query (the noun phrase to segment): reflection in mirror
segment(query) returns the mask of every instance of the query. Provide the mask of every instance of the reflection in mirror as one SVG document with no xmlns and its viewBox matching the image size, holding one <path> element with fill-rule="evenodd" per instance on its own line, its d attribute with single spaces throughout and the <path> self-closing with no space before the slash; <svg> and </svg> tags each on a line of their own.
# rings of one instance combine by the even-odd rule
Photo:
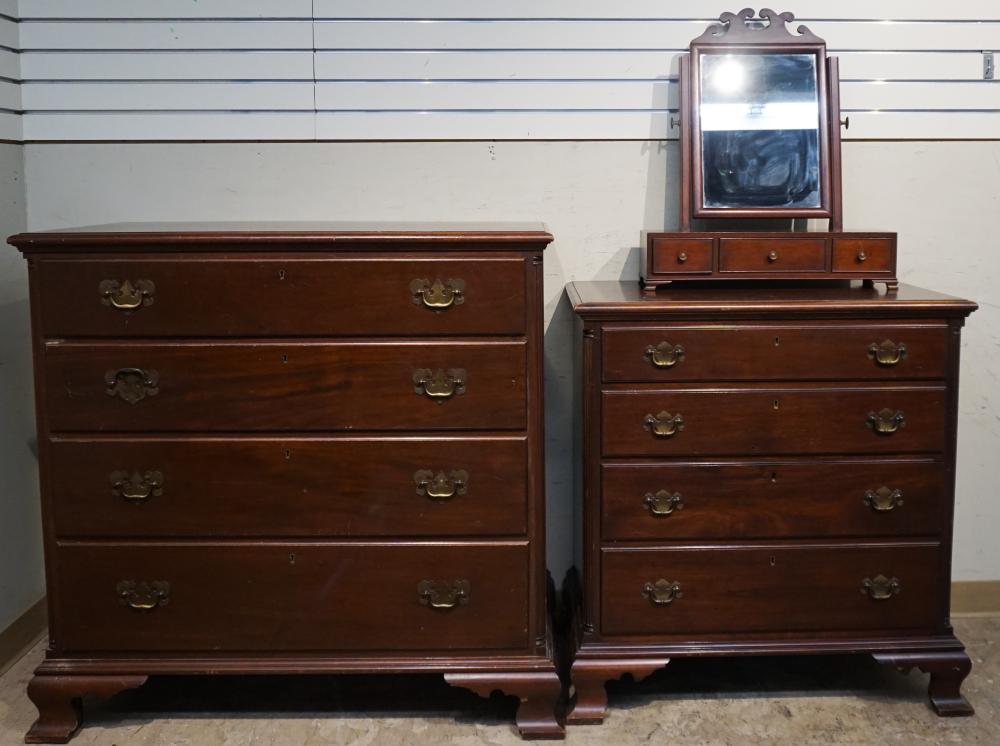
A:
<svg viewBox="0 0 1000 746">
<path fill-rule="evenodd" d="M 821 206 L 819 162 L 819 105 L 817 89 L 817 57 L 812 54 L 757 54 L 703 53 L 700 59 L 700 127 L 702 135 L 703 201 L 705 208 L 816 208 Z"/>
</svg>

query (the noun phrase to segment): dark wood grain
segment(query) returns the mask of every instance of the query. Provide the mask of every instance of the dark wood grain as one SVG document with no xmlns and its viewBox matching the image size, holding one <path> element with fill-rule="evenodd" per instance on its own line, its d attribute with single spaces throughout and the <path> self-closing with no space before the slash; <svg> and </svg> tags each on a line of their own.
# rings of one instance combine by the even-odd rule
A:
<svg viewBox="0 0 1000 746">
<path fill-rule="evenodd" d="M 526 440 L 524 436 L 443 438 L 272 437 L 212 438 L 187 436 L 171 438 L 58 438 L 52 444 L 55 531 L 61 537 L 186 537 L 479 536 L 526 535 L 527 523 Z M 434 499 L 419 492 L 414 474 L 422 470 L 448 474 L 457 469 L 467 472 L 464 492 L 448 499 Z M 112 488 L 111 473 L 142 474 L 152 470 L 162 474 L 161 494 L 130 502 Z"/>
<path fill-rule="evenodd" d="M 604 336 L 604 381 L 609 382 L 633 382 L 773 380 L 940 379 L 945 376 L 949 330 L 945 323 L 871 323 L 801 322 L 797 324 L 659 324 L 607 329 Z M 671 367 L 657 368 L 646 351 L 663 343 L 683 346 L 684 358 Z M 905 355 L 897 364 L 880 365 L 869 348 L 887 339 L 906 348 Z"/>
<path fill-rule="evenodd" d="M 770 272 L 774 273 L 793 272 L 820 272 L 828 267 L 825 238 L 791 237 L 776 239 L 744 238 L 720 238 L 719 259 L 719 272 Z"/>
<path fill-rule="evenodd" d="M 751 388 L 721 385 L 701 388 L 642 388 L 606 391 L 603 395 L 603 454 L 607 456 L 679 456 L 848 453 L 852 454 L 943 453 L 946 442 L 946 390 L 943 385 L 930 383 L 902 385 L 870 384 L 759 385 Z M 657 415 L 662 411 L 684 417 L 684 429 L 670 438 L 657 437 L 642 427 L 647 414 Z M 866 425 L 868 413 L 887 409 L 904 412 L 906 423 L 894 433 L 882 436 Z"/>
<path fill-rule="evenodd" d="M 489 341 L 467 342 L 398 341 L 371 343 L 288 343 L 271 341 L 254 343 L 63 343 L 46 347 L 44 371 L 52 431 L 140 432 L 145 431 L 265 431 L 521 429 L 525 426 L 526 405 L 525 392 L 526 351 L 524 342 Z M 159 393 L 132 404 L 106 393 L 105 373 L 126 367 L 157 371 Z M 413 374 L 423 368 L 431 371 L 461 369 L 466 372 L 465 392 L 440 403 L 414 391 Z"/>
<path fill-rule="evenodd" d="M 522 335 L 525 330 L 525 261 L 514 254 L 460 259 L 451 255 L 390 257 L 329 256 L 308 258 L 278 254 L 219 258 L 190 255 L 184 260 L 167 257 L 50 259 L 39 261 L 38 272 L 41 285 L 43 333 L 47 336 L 132 337 L 155 336 L 199 337 L 423 335 L 489 334 Z M 98 284 L 107 279 L 120 281 L 144 279 L 155 284 L 153 303 L 126 313 L 102 302 Z M 415 301 L 410 286 L 415 279 L 447 282 L 456 278 L 465 284 L 460 303 L 443 310 L 432 310 Z"/>
<path fill-rule="evenodd" d="M 671 237 L 657 239 L 653 241 L 652 259 L 653 263 L 653 272 L 657 274 L 681 274 L 709 272 L 713 269 L 714 261 L 713 239 L 709 238 L 697 238 Z"/>
<path fill-rule="evenodd" d="M 935 536 L 941 531 L 946 493 L 946 474 L 941 462 L 928 460 L 866 460 L 774 461 L 760 462 L 647 462 L 634 464 L 606 463 L 602 465 L 601 522 L 604 540 L 737 539 L 856 536 Z M 645 496 L 662 490 L 681 496 L 682 508 L 667 514 L 655 514 L 645 502 Z M 866 493 L 883 487 L 899 492 L 899 504 L 881 513 L 865 500 Z"/>
<path fill-rule="evenodd" d="M 880 238 L 868 237 L 866 238 L 833 238 L 832 270 L 836 273 L 854 273 L 862 276 L 877 272 L 895 272 L 895 240 L 888 238 Z"/>
<path fill-rule="evenodd" d="M 197 544 L 69 544 L 58 549 L 62 572 L 57 591 L 59 608 L 65 611 L 63 630 L 54 643 L 59 651 L 117 652 L 126 651 L 304 651 L 525 649 L 527 645 L 527 545 L 436 545 L 260 543 L 215 545 Z M 148 611 L 138 611 L 120 603 L 115 588 L 121 580 L 167 581 L 170 585 L 169 603 Z M 419 603 L 418 584 L 424 580 L 445 584 L 468 580 L 469 598 L 450 609 L 439 609 Z"/>
<path fill-rule="evenodd" d="M 846 630 L 907 628 L 933 631 L 936 624 L 935 605 L 942 590 L 936 571 L 937 543 L 884 545 L 780 545 L 707 547 L 683 546 L 602 550 L 602 632 L 607 635 L 686 635 L 724 632 Z M 683 595 L 668 606 L 655 606 L 642 595 L 643 584 L 661 579 L 678 582 Z M 880 574 L 899 579 L 902 591 L 888 600 L 875 601 L 862 591 L 862 581 Z"/>
</svg>

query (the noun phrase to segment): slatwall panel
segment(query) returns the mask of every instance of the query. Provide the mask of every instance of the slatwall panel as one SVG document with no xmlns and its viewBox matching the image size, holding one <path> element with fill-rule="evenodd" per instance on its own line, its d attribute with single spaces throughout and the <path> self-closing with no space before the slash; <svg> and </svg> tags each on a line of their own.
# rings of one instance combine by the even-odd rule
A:
<svg viewBox="0 0 1000 746">
<path fill-rule="evenodd" d="M 24 133 L 28 140 L 289 139 L 650 139 L 673 138 L 668 119 L 677 106 L 677 56 L 722 8 L 699 0 L 377 0 L 23 0 L 0 0 L 0 77 L 23 83 L 0 82 L 0 108 L 24 109 Z M 842 106 L 852 119 L 846 138 L 1000 138 L 1000 81 L 982 82 L 982 49 L 1000 51 L 1000 1 L 962 0 L 948 4 L 918 0 L 799 0 L 793 9 L 801 22 L 825 39 L 841 60 Z M 20 12 L 20 24 L 3 20 L 4 6 Z M 22 49 L 19 56 L 2 48 Z"/>
</svg>

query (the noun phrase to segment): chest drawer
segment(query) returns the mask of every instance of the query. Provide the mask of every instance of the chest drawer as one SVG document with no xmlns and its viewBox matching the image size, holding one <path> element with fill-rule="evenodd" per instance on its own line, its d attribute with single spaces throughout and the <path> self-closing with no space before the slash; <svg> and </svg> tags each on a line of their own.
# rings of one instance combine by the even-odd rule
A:
<svg viewBox="0 0 1000 746">
<path fill-rule="evenodd" d="M 947 493 L 947 477 L 943 463 L 927 460 L 886 460 L 851 460 L 691 463 L 602 464 L 601 494 L 602 536 L 605 541 L 645 539 L 752 539 L 842 536 L 935 536 L 942 530 Z"/>
<path fill-rule="evenodd" d="M 51 443 L 53 510 L 56 534 L 62 537 L 292 537 L 524 535 L 527 527 L 526 439 L 469 437 L 407 438 L 212 438 L 178 439 L 146 437 L 142 438 L 56 439 Z"/>
<path fill-rule="evenodd" d="M 939 546 L 935 543 L 856 545 L 774 545 L 602 550 L 602 631 L 609 635 L 676 635 L 829 630 L 899 629 L 931 631 L 940 607 Z"/>
<path fill-rule="evenodd" d="M 731 238 L 719 238 L 719 268 L 721 272 L 795 272 L 810 271 L 821 272 L 828 269 L 826 238 L 751 239 Z"/>
<path fill-rule="evenodd" d="M 71 343 L 49 344 L 45 350 L 44 375 L 50 430 L 58 431 L 262 431 L 523 429 L 526 419 L 526 347 L 524 342 L 484 342 L 396 341 L 375 343 Z"/>
<path fill-rule="evenodd" d="M 527 647 L 527 545 L 332 545 L 291 543 L 260 545 L 72 545 L 59 548 L 58 600 L 62 613 L 57 642 L 64 651 L 333 651 L 452 650 Z"/>
<path fill-rule="evenodd" d="M 925 379 L 945 378 L 948 355 L 948 328 L 944 323 L 814 324 L 748 324 L 658 325 L 606 328 L 603 333 L 603 378 L 607 382 L 782 380 Z"/>
<path fill-rule="evenodd" d="M 946 435 L 946 390 L 943 385 L 929 384 L 898 385 L 868 384 L 863 386 L 816 384 L 809 386 L 781 386 L 641 389 L 605 391 L 602 396 L 603 421 L 602 446 L 604 456 L 662 456 L 851 453 L 923 453 L 944 451 Z"/>
<path fill-rule="evenodd" d="M 124 260 L 120 259 L 42 260 L 37 269 L 42 334 L 49 337 L 66 336 L 363 336 L 368 335 L 523 334 L 525 330 L 526 284 L 525 258 L 298 258 L 293 255 L 264 258 Z"/>
</svg>

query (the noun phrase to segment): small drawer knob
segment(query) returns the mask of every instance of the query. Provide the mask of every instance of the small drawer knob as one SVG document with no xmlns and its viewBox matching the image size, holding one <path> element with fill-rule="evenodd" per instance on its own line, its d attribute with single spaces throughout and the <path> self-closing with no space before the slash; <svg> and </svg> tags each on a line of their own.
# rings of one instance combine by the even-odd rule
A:
<svg viewBox="0 0 1000 746">
<path fill-rule="evenodd" d="M 643 585 L 641 593 L 653 606 L 666 606 L 683 597 L 680 585 L 675 581 L 670 581 L 661 578 L 654 582 L 648 582 Z"/>
<path fill-rule="evenodd" d="M 419 603 L 433 608 L 445 610 L 454 608 L 460 604 L 464 605 L 469 602 L 470 592 L 470 583 L 467 579 L 441 583 L 423 579 L 418 585 L 417 591 Z"/>
<path fill-rule="evenodd" d="M 872 343 L 868 348 L 868 356 L 875 361 L 877 365 L 884 367 L 892 367 L 898 364 L 907 357 L 908 351 L 905 343 L 896 343 L 889 339 L 886 339 L 879 343 Z"/>
<path fill-rule="evenodd" d="M 862 263 L 866 261 L 868 257 L 867 253 L 863 250 L 859 250 L 856 256 L 857 263 Z"/>
<path fill-rule="evenodd" d="M 687 253 L 682 251 L 677 256 L 677 261 L 680 263 L 685 263 L 688 259 L 688 255 Z"/>
<path fill-rule="evenodd" d="M 662 410 L 658 415 L 647 414 L 643 421 L 643 426 L 645 430 L 652 433 L 655 437 L 662 438 L 669 438 L 673 436 L 684 429 L 684 420 L 681 414 L 673 415 Z"/>
<path fill-rule="evenodd" d="M 666 490 L 660 490 L 655 493 L 646 493 L 643 500 L 643 504 L 653 516 L 668 516 L 672 514 L 677 510 L 683 509 L 682 497 L 680 493 L 671 493 Z"/>
<path fill-rule="evenodd" d="M 895 577 L 889 578 L 881 574 L 871 578 L 865 578 L 862 583 L 861 592 L 866 594 L 874 600 L 879 601 L 888 600 L 901 592 L 901 585 L 899 580 Z"/>
<path fill-rule="evenodd" d="M 465 494 L 469 477 L 466 471 L 458 469 L 447 472 L 441 470 L 436 473 L 432 470 L 419 470 L 414 473 L 414 480 L 416 484 L 416 493 L 421 496 L 425 496 L 433 500 L 448 500 L 456 496 Z"/>
<path fill-rule="evenodd" d="M 682 345 L 673 345 L 667 341 L 663 341 L 657 345 L 647 347 L 644 354 L 653 366 L 661 369 L 674 367 L 678 363 L 685 359 L 685 351 Z"/>
<path fill-rule="evenodd" d="M 119 310 L 129 312 L 154 303 L 155 286 L 151 280 L 140 279 L 133 282 L 127 279 L 122 281 L 110 279 L 100 281 L 98 289 L 101 303 Z"/>
<path fill-rule="evenodd" d="M 443 370 L 419 369 L 413 372 L 412 380 L 416 394 L 424 395 L 433 400 L 442 403 L 446 400 L 464 393 L 467 374 L 465 369 L 453 369 Z"/>
<path fill-rule="evenodd" d="M 160 606 L 164 606 L 169 602 L 170 584 L 165 581 L 147 581 L 121 580 L 116 588 L 120 603 L 138 611 L 151 611 Z"/>
<path fill-rule="evenodd" d="M 465 297 L 464 293 L 465 287 L 464 281 L 460 279 L 448 279 L 444 281 L 436 279 L 432 282 L 426 279 L 414 279 L 410 285 L 410 291 L 414 303 L 431 310 L 442 311 L 452 307 L 464 303 Z"/>
<path fill-rule="evenodd" d="M 130 474 L 125 471 L 115 471 L 110 474 L 110 480 L 112 488 L 112 494 L 116 497 L 137 504 L 143 503 L 152 496 L 159 496 L 163 494 L 163 474 L 159 471 L 147 471 L 141 474 L 137 471 Z"/>
<path fill-rule="evenodd" d="M 891 489 L 884 485 L 875 490 L 867 490 L 862 501 L 876 512 L 888 512 L 892 511 L 896 508 L 903 505 L 902 491 L 897 489 Z"/>
<path fill-rule="evenodd" d="M 886 408 L 876 412 L 869 412 L 867 416 L 866 423 L 869 428 L 873 429 L 875 433 L 882 435 L 890 435 L 896 432 L 901 428 L 905 426 L 905 414 L 901 411 Z"/>
<path fill-rule="evenodd" d="M 779 257 L 778 253 L 773 250 L 768 253 L 767 258 L 768 262 L 773 263 L 778 261 Z"/>
</svg>

